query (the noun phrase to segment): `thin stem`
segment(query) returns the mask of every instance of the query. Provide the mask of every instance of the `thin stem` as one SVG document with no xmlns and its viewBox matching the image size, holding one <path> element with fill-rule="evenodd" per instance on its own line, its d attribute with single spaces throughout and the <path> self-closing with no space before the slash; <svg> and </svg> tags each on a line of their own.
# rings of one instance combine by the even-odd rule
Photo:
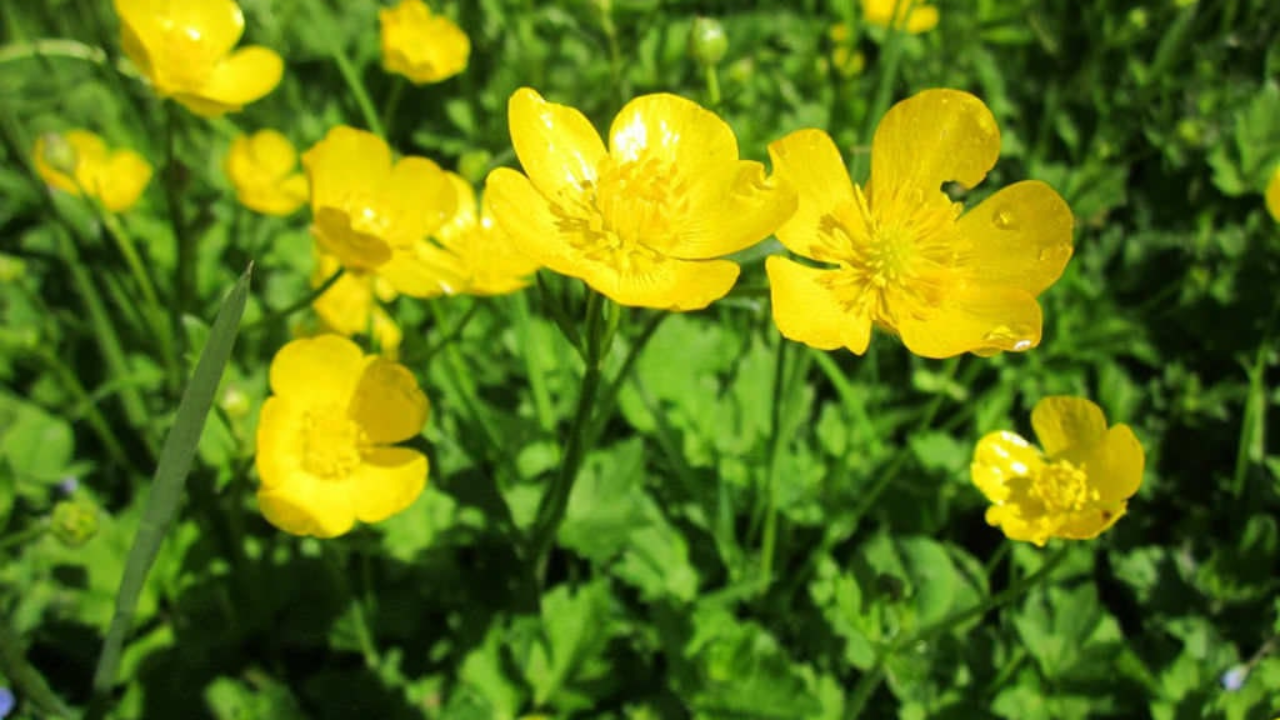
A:
<svg viewBox="0 0 1280 720">
<path fill-rule="evenodd" d="M 0 618 L 0 675 L 9 679 L 14 685 L 20 696 L 26 698 L 35 709 L 50 717 L 71 717 L 71 712 L 59 697 L 55 694 L 39 671 L 26 660 L 19 638 L 16 633 L 9 625 L 7 620 Z"/>
<path fill-rule="evenodd" d="M 670 317 L 672 313 L 659 311 L 652 314 L 639 335 L 629 348 L 622 364 L 613 379 L 609 382 L 601 396 L 597 415 L 602 418 L 610 417 L 617 402 L 623 385 L 629 378 L 635 364 L 665 318 Z M 600 427 L 596 427 L 597 434 L 593 434 L 590 444 L 594 445 Z"/>
<path fill-rule="evenodd" d="M 355 99 L 365 123 L 370 131 L 384 139 L 387 137 L 384 127 L 357 68 L 356 68 L 342 43 L 342 33 L 331 32 L 329 36 L 336 39 L 330 43 L 329 51 L 348 88 Z M 334 20 L 328 9 L 319 2 L 313 2 L 312 6 L 316 14 L 323 17 L 330 30 L 334 30 Z"/>
<path fill-rule="evenodd" d="M 713 63 L 708 63 L 704 69 L 704 78 L 708 95 L 709 108 L 713 110 L 717 109 L 721 102 L 721 91 L 718 76 L 717 64 Z"/>
<path fill-rule="evenodd" d="M 166 149 L 165 194 L 171 229 L 176 248 L 175 282 L 171 324 L 180 349 L 185 347 L 186 339 L 183 331 L 182 318 L 184 314 L 195 310 L 194 306 L 197 293 L 197 247 L 186 226 L 182 203 L 183 170 L 178 155 L 178 140 L 180 111 L 175 102 L 165 101 L 166 121 Z"/>
<path fill-rule="evenodd" d="M 108 59 L 106 52 L 99 48 L 73 40 L 57 38 L 58 39 L 40 39 L 28 42 L 8 44 L 0 48 L 0 64 L 30 59 L 45 58 L 62 58 L 82 60 L 98 65 L 105 65 Z"/>
<path fill-rule="evenodd" d="M 392 131 L 397 110 L 402 99 L 407 81 L 402 76 L 396 76 L 393 80 L 392 87 L 383 109 L 382 120 L 382 125 L 385 132 L 389 138 Z"/>
<path fill-rule="evenodd" d="M 879 75 L 878 84 L 874 101 L 866 118 L 862 136 L 864 144 L 870 144 L 881 118 L 887 110 L 892 98 L 902 54 L 901 49 L 904 32 L 903 27 L 914 8 L 915 0 L 895 0 L 892 18 L 885 41 L 883 70 Z M 855 182 L 861 183 L 865 181 L 867 154 L 856 154 L 852 161 L 853 169 L 851 175 Z"/>
<path fill-rule="evenodd" d="M 461 318 L 454 322 L 453 326 L 443 333 L 441 338 L 428 348 L 421 359 L 416 359 L 413 364 L 428 364 L 437 354 L 460 336 L 470 322 L 475 316 L 480 308 L 480 302 L 473 301 Z"/>
<path fill-rule="evenodd" d="M 282 309 L 271 311 L 253 323 L 245 326 L 241 331 L 242 334 L 260 329 L 272 323 L 282 320 L 295 313 L 308 307 L 336 284 L 343 276 L 346 268 L 340 268 L 307 295 Z"/>
<path fill-rule="evenodd" d="M 604 298 L 593 290 L 588 290 L 585 342 L 585 373 L 560 470 L 545 493 L 539 505 L 531 535 L 531 557 L 535 568 L 542 568 L 546 556 L 565 514 L 574 483 L 589 447 L 592 415 L 601 380 L 601 366 L 608 349 L 605 345 L 605 337 L 612 338 L 606 333 L 603 309 Z"/>
<path fill-rule="evenodd" d="M 19 546 L 42 536 L 49 531 L 49 525 L 45 522 L 40 522 L 26 529 L 0 539 L 0 551 L 4 551 L 12 547 Z"/>
</svg>

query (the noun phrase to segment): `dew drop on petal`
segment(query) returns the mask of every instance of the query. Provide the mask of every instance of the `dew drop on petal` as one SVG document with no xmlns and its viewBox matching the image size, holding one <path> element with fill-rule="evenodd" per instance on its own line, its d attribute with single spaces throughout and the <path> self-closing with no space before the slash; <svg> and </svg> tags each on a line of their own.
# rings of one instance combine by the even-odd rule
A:
<svg viewBox="0 0 1280 720">
<path fill-rule="evenodd" d="M 994 225 L 998 228 L 1004 230 L 1017 230 L 1016 220 L 1014 214 L 1007 209 L 999 209 L 994 213 L 993 218 Z"/>
<path fill-rule="evenodd" d="M 1002 345 L 1009 345 L 1012 351 L 1023 351 L 1028 349 L 1032 346 L 1032 342 L 1025 332 L 1018 332 L 1005 325 L 1000 325 L 987 332 L 983 337 L 984 342 Z"/>
</svg>

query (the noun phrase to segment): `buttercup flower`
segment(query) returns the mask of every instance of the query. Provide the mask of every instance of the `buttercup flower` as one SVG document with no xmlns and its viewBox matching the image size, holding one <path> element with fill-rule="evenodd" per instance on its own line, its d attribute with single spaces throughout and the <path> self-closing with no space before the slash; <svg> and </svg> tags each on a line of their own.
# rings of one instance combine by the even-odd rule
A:
<svg viewBox="0 0 1280 720">
<path fill-rule="evenodd" d="M 453 217 L 437 231 L 436 236 L 442 246 L 458 257 L 466 276 L 465 284 L 460 288 L 460 292 L 476 295 L 498 295 L 514 292 L 528 285 L 532 274 L 538 269 L 538 265 L 519 251 L 510 237 L 493 219 L 487 194 L 478 214 L 475 191 L 466 180 L 454 173 L 447 173 L 459 199 L 458 209 Z"/>
<path fill-rule="evenodd" d="M 1090 539 L 1109 528 L 1126 512 L 1127 501 L 1141 486 L 1145 454 L 1131 429 L 1122 423 L 1108 428 L 1102 410 L 1091 401 L 1078 397 L 1056 396 L 1042 399 L 1032 411 L 1032 424 L 1044 453 L 1016 434 L 1004 431 L 987 434 L 977 445 L 971 467 L 972 481 L 993 504 L 986 512 L 987 523 L 999 527 L 1011 539 L 1044 545 L 1048 538 Z"/>
<path fill-rule="evenodd" d="M 407 508 L 424 490 L 428 469 L 427 458 L 415 450 L 391 445 L 418 435 L 427 419 L 429 404 L 412 374 L 404 366 L 377 356 L 365 356 L 356 344 L 335 334 L 291 341 L 277 353 L 270 367 L 271 396 L 264 402 L 259 419 L 256 462 L 261 481 L 257 500 L 266 519 L 288 533 L 328 538 L 350 531 L 355 521 L 378 522 Z"/>
<path fill-rule="evenodd" d="M 929 4 L 924 0 L 863 0 L 862 5 L 864 22 L 888 28 L 894 26 L 905 30 L 911 34 L 920 34 L 933 29 L 938 24 L 939 16 L 937 8 Z"/>
<path fill-rule="evenodd" d="M 252 210 L 269 215 L 284 216 L 295 212 L 308 199 L 308 188 L 305 176 L 297 170 L 297 154 L 291 142 L 278 131 L 267 129 L 251 135 L 242 134 L 234 139 L 225 162 L 225 169 L 235 188 L 239 201 Z"/>
<path fill-rule="evenodd" d="M 971 352 L 984 355 L 1028 349 L 1040 344 L 1042 319 L 1036 297 L 1059 277 L 1072 253 L 1073 214 L 1063 200 L 1044 182 L 1025 181 L 1006 187 L 966 213 L 941 190 L 948 180 L 970 188 L 980 182 L 996 161 L 1001 137 L 991 112 L 976 96 L 953 90 L 927 90 L 892 107 L 873 137 L 871 175 L 866 190 L 852 183 L 839 151 L 825 131 L 799 130 L 769 146 L 777 174 L 797 188 L 800 197 L 798 211 L 776 234 L 788 250 L 829 266 L 813 267 L 775 256 L 767 259 L 775 321 L 783 336 L 824 350 L 845 347 L 859 355 L 867 350 L 873 324 L 900 335 L 908 350 L 923 357 L 940 358 Z"/>
<path fill-rule="evenodd" d="M 1265 193 L 1266 205 L 1273 218 L 1280 223 L 1280 165 L 1278 165 L 1272 175 Z"/>
<path fill-rule="evenodd" d="M 383 63 L 388 72 L 403 75 L 415 84 L 438 83 L 460 73 L 467 67 L 471 43 L 466 33 L 446 17 L 432 14 L 430 8 L 420 0 L 402 0 L 396 7 L 379 9 Z"/>
<path fill-rule="evenodd" d="M 728 293 L 738 277 L 739 266 L 721 257 L 753 245 L 772 233 L 794 211 L 795 199 L 790 188 L 767 179 L 762 164 L 739 160 L 736 138 L 726 122 L 691 101 L 669 94 L 646 95 L 630 101 L 613 120 L 608 150 L 587 119 L 575 109 L 547 102 L 533 89 L 523 88 L 514 93 L 507 108 L 514 147 L 526 174 L 502 167 L 489 174 L 486 195 L 495 217 L 525 255 L 556 272 L 578 278 L 620 304 L 682 311 L 700 309 Z"/>
<path fill-rule="evenodd" d="M 393 164 L 389 146 L 374 134 L 341 125 L 331 130 L 324 140 L 303 154 L 303 164 L 310 182 L 314 235 L 322 251 L 334 255 L 349 271 L 374 272 L 388 281 L 396 291 L 416 297 L 434 296 L 461 286 L 464 274 L 455 257 L 429 242 L 427 238 L 457 211 L 457 196 L 444 171 L 427 158 L 408 156 Z"/>
<path fill-rule="evenodd" d="M 283 72 L 283 61 L 274 51 L 258 46 L 250 46 L 231 52 L 244 31 L 244 16 L 234 0 L 113 0 L 120 19 L 123 49 L 159 96 L 172 98 L 197 115 L 216 116 L 240 110 L 244 105 L 262 98 L 279 84 Z"/>
<path fill-rule="evenodd" d="M 51 187 L 78 196 L 83 193 L 98 200 L 110 212 L 122 212 L 135 204 L 148 184 L 153 172 L 151 165 L 139 154 L 130 150 L 109 151 L 102 138 L 86 130 L 72 130 L 62 134 L 45 134 L 37 138 L 33 153 L 34 166 L 42 179 Z"/>
<path fill-rule="evenodd" d="M 371 331 L 381 353 L 390 358 L 396 358 L 403 337 L 400 329 L 378 302 L 391 302 L 397 294 L 387 281 L 373 274 L 349 270 L 311 304 L 328 331 L 346 336 L 363 334 Z M 340 263 L 332 256 L 317 252 L 316 268 L 311 278 L 312 288 L 318 288 L 339 269 Z"/>
</svg>

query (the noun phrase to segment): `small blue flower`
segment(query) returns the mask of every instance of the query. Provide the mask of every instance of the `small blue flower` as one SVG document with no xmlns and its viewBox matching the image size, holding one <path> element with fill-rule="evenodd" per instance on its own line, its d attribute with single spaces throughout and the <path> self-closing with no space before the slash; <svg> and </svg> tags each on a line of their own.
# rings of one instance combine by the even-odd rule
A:
<svg viewBox="0 0 1280 720">
<path fill-rule="evenodd" d="M 1248 668 L 1242 665 L 1231 668 L 1220 677 L 1220 684 L 1226 691 L 1231 692 L 1238 691 L 1243 685 L 1247 679 L 1248 675 Z"/>
<path fill-rule="evenodd" d="M 7 717 L 12 711 L 16 704 L 16 699 L 12 692 L 7 687 L 0 687 L 0 720 Z"/>
<path fill-rule="evenodd" d="M 79 481 L 77 477 L 73 475 L 65 476 L 57 485 L 57 487 L 64 495 L 71 495 L 79 488 Z"/>
</svg>

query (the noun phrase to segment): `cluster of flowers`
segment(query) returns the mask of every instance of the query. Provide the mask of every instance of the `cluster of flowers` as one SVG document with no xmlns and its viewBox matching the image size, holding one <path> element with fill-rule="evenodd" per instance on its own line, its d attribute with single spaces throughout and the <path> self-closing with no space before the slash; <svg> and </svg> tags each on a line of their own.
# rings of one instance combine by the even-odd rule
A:
<svg viewBox="0 0 1280 720">
<path fill-rule="evenodd" d="M 784 337 L 821 349 L 866 352 L 874 326 L 899 337 L 910 352 L 930 358 L 1029 350 L 1041 342 L 1042 315 L 1037 297 L 1058 279 L 1072 254 L 1072 211 L 1053 189 L 1037 180 L 1015 183 L 968 210 L 951 196 L 980 183 L 997 161 L 1001 136 L 992 112 L 975 96 L 956 90 L 926 90 L 892 107 L 872 138 L 871 177 L 865 185 L 854 184 L 836 145 L 824 130 L 801 129 L 769 145 L 773 175 L 760 163 L 740 159 L 735 133 L 717 114 L 670 93 L 638 96 L 616 114 L 605 141 L 582 113 L 522 87 L 507 105 L 511 140 L 524 172 L 501 167 L 489 175 L 480 208 L 468 183 L 423 157 L 394 158 L 384 140 L 370 133 L 339 126 L 301 156 L 304 174 L 296 172 L 297 154 L 285 136 L 269 130 L 235 140 L 225 165 L 242 203 L 263 213 L 288 214 L 310 201 L 317 258 L 316 286 L 343 272 L 314 306 L 333 334 L 289 342 L 274 358 L 258 433 L 259 500 L 266 518 L 288 532 L 329 538 L 403 510 L 422 491 L 428 470 L 425 455 L 393 444 L 419 434 L 429 406 L 412 373 L 391 359 L 401 333 L 374 301 L 402 294 L 422 298 L 454 293 L 495 294 L 519 290 L 539 267 L 572 277 L 622 305 L 681 311 L 699 310 L 730 293 L 741 268 L 727 257 L 774 235 L 800 260 L 775 255 L 766 259 L 774 321 Z M 1099 407 L 1079 397 L 1042 399 L 1031 415 L 1043 452 L 1011 432 L 994 433 L 979 441 L 972 466 L 973 481 L 993 504 L 986 518 L 1012 538 L 1043 544 L 1049 537 L 1092 538 L 1118 520 L 1141 481 L 1144 453 L 1128 426 L 1108 427 Z M 117 0 L 125 50 L 156 92 L 203 116 L 233 111 L 271 91 L 282 75 L 280 57 L 262 47 L 232 50 L 244 21 L 233 0 L 158 5 L 140 0 Z M 417 82 L 437 82 L 465 68 L 469 46 L 465 33 L 417 0 L 381 12 L 384 67 Z M 142 159 L 68 136 L 80 159 L 69 174 L 45 167 L 52 185 L 97 196 L 111 210 L 129 206 L 151 171 Z M 386 356 L 368 355 L 344 336 L 370 331 Z M 936 25 L 936 9 L 908 21 L 913 32 Z"/>
</svg>

